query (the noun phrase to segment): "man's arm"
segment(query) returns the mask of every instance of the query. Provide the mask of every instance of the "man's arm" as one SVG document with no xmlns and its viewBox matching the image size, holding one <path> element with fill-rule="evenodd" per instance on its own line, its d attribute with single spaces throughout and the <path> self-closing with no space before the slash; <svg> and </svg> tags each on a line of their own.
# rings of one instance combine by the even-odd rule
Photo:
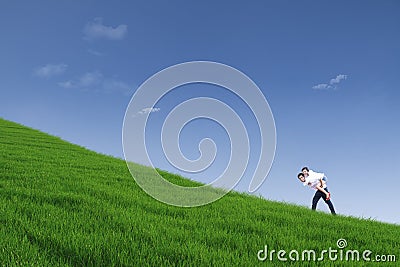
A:
<svg viewBox="0 0 400 267">
<path fill-rule="evenodd" d="M 326 183 L 324 179 L 325 178 L 321 178 L 319 179 L 320 185 L 323 189 L 324 185 L 326 185 Z"/>
<path fill-rule="evenodd" d="M 327 196 L 327 198 L 329 197 L 329 193 L 325 190 L 324 190 L 323 186 L 323 182 L 321 178 L 320 180 L 320 184 L 316 186 L 317 189 L 322 192 Z"/>
</svg>

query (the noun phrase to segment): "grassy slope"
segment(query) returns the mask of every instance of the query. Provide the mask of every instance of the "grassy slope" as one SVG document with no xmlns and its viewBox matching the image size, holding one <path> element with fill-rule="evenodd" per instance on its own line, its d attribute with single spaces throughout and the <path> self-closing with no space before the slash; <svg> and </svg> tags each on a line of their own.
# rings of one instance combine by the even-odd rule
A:
<svg viewBox="0 0 400 267">
<path fill-rule="evenodd" d="M 107 265 L 131 266 L 148 265 L 186 265 L 207 266 L 211 265 L 246 266 L 279 264 L 278 260 L 260 263 L 255 254 L 266 245 L 273 249 L 297 250 L 310 249 L 322 250 L 331 247 L 335 249 L 337 239 L 346 238 L 349 249 L 369 249 L 376 253 L 394 254 L 399 257 L 400 239 L 400 227 L 377 222 L 313 212 L 306 208 L 268 201 L 243 194 L 231 193 L 215 203 L 198 208 L 177 208 L 160 203 L 148 196 L 136 185 L 123 160 L 101 155 L 32 129 L 0 119 L 0 265 Z M 182 184 L 190 184 L 191 182 L 170 174 L 162 173 L 169 179 Z M 284 266 L 310 266 L 309 262 L 286 262 Z M 315 266 L 334 266 L 332 262 L 326 261 Z M 365 261 L 359 265 L 366 266 Z"/>
</svg>

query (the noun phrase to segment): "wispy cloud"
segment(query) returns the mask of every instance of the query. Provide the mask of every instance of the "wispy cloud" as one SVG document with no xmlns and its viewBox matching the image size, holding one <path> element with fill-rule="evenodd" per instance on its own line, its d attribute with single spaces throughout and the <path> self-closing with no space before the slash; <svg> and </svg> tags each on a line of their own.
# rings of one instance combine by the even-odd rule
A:
<svg viewBox="0 0 400 267">
<path fill-rule="evenodd" d="M 104 76 L 101 72 L 97 71 L 89 72 L 82 75 L 76 79 L 69 80 L 57 83 L 59 86 L 67 89 L 74 88 L 78 88 L 87 90 L 88 89 L 92 89 L 96 91 L 101 91 L 105 93 L 111 93 L 116 92 L 121 93 L 125 95 L 129 95 L 133 92 L 133 87 L 126 83 L 120 80 L 113 78 L 108 78 Z"/>
<path fill-rule="evenodd" d="M 318 84 L 313 86 L 312 88 L 315 89 L 328 89 L 330 86 L 328 84 L 322 83 L 323 84 Z"/>
<path fill-rule="evenodd" d="M 160 108 L 152 107 L 146 107 L 139 111 L 135 114 L 132 116 L 135 117 L 148 114 L 150 113 L 159 112 L 160 110 Z"/>
<path fill-rule="evenodd" d="M 65 64 L 47 64 L 47 65 L 35 68 L 34 71 L 34 75 L 40 77 L 49 78 L 49 77 L 61 74 L 65 72 L 68 66 Z"/>
<path fill-rule="evenodd" d="M 130 95 L 132 92 L 133 87 L 122 81 L 114 79 L 105 79 L 102 83 L 102 87 L 104 90 L 104 91 L 108 93 L 117 92 L 121 93 L 125 95 Z"/>
<path fill-rule="evenodd" d="M 138 112 L 140 114 L 146 114 L 154 112 L 156 112 L 160 111 L 160 108 L 148 107 L 149 108 L 145 108 Z"/>
<path fill-rule="evenodd" d="M 95 72 L 90 72 L 86 73 L 79 78 L 78 82 L 78 86 L 81 87 L 89 87 L 93 86 L 98 85 L 102 82 L 103 78 L 103 74 L 98 71 L 93 71 Z"/>
<path fill-rule="evenodd" d="M 72 88 L 74 87 L 74 83 L 73 85 L 72 81 L 65 81 L 63 82 L 59 82 L 58 85 L 65 88 Z"/>
<path fill-rule="evenodd" d="M 98 51 L 92 49 L 88 49 L 88 53 L 89 53 L 95 56 L 103 56 L 104 54 Z"/>
<path fill-rule="evenodd" d="M 84 35 L 84 39 L 88 40 L 99 39 L 118 40 L 122 40 L 125 36 L 127 32 L 128 27 L 124 24 L 119 25 L 115 27 L 103 25 L 103 19 L 101 18 L 95 18 L 92 22 L 88 22 L 85 26 L 83 30 Z"/>
<path fill-rule="evenodd" d="M 103 75 L 98 71 L 93 71 L 95 72 L 88 72 L 80 76 L 78 79 L 59 82 L 58 85 L 65 88 L 86 88 L 94 86 L 101 84 L 101 83 L 103 79 Z"/>
<path fill-rule="evenodd" d="M 330 85 L 336 84 L 341 82 L 341 80 L 345 80 L 347 79 L 347 75 L 341 74 L 340 74 L 336 76 L 337 77 L 330 80 Z"/>
<path fill-rule="evenodd" d="M 320 90 L 335 89 L 336 89 L 338 84 L 343 80 L 346 80 L 348 76 L 344 74 L 339 74 L 334 78 L 330 79 L 329 83 L 322 83 L 312 86 L 312 89 Z"/>
</svg>

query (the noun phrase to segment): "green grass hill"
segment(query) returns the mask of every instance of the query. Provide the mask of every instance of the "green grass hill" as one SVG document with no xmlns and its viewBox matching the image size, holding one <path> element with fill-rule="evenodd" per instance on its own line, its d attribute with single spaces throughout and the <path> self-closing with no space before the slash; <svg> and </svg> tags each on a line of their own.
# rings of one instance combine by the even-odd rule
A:
<svg viewBox="0 0 400 267">
<path fill-rule="evenodd" d="M 99 154 L 36 130 L 8 121 L 0 119 L 0 266 L 376 266 L 400 266 L 400 226 L 373 221 L 342 216 L 334 216 L 321 212 L 314 212 L 304 207 L 269 201 L 258 197 L 232 192 L 212 204 L 194 208 L 181 208 L 167 205 L 154 200 L 138 187 L 123 160 Z M 342 238 L 347 241 L 347 246 L 341 250 L 344 255 L 347 250 L 357 250 L 361 253 L 365 250 L 372 250 L 371 261 L 339 260 L 331 261 L 326 253 L 323 261 L 301 260 L 303 250 L 315 250 L 318 258 L 323 250 L 338 249 L 336 242 Z M 266 246 L 271 250 L 285 250 L 287 261 L 279 261 L 276 253 L 264 261 L 258 259 L 256 254 Z M 178 176 L 161 171 L 164 177 L 176 183 L 191 185 L 197 184 Z M 376 263 L 375 256 L 379 254 L 385 256 L 395 255 L 396 262 Z M 299 261 L 293 261 L 288 257 L 291 250 L 300 252 Z M 297 254 L 291 253 L 293 259 Z"/>
</svg>

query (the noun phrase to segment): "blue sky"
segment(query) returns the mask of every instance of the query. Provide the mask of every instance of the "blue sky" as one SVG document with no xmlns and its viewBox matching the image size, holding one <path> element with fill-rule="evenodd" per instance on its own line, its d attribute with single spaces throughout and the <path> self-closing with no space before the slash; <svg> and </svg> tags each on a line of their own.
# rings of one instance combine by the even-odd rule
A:
<svg viewBox="0 0 400 267">
<path fill-rule="evenodd" d="M 395 1 L 255 1 L 251 3 L 224 1 L 29 1 L 3 1 L 0 5 L 0 30 L 1 38 L 0 61 L 0 116 L 41 130 L 102 153 L 122 157 L 121 132 L 125 110 L 136 89 L 153 74 L 171 65 L 194 60 L 206 60 L 220 62 L 234 67 L 248 75 L 260 88 L 268 101 L 275 119 L 277 136 L 276 156 L 269 176 L 256 193 L 270 199 L 310 206 L 313 192 L 297 182 L 296 175 L 303 165 L 327 174 L 333 201 L 338 213 L 400 223 L 395 197 L 400 185 L 400 180 L 396 167 L 400 162 L 399 90 L 400 64 L 400 3 Z M 189 84 L 159 103 L 159 110 L 150 114 L 159 123 L 175 105 L 194 96 L 206 96 L 218 98 L 232 104 L 251 128 L 252 118 L 248 108 L 228 94 L 211 86 Z M 215 170 L 211 168 L 211 175 L 194 178 L 205 181 L 228 161 L 223 152 L 229 149 L 224 131 L 209 121 L 198 121 L 182 133 L 182 150 L 190 158 L 196 158 L 198 140 L 209 136 L 214 138 L 219 147 Z M 250 165 L 251 170 L 258 155 L 256 134 L 254 135 Z M 156 152 L 157 166 L 174 171 Z M 238 185 L 237 190 L 245 190 L 250 182 L 248 177 Z M 327 211 L 325 204 L 321 202 L 319 208 Z"/>
</svg>

